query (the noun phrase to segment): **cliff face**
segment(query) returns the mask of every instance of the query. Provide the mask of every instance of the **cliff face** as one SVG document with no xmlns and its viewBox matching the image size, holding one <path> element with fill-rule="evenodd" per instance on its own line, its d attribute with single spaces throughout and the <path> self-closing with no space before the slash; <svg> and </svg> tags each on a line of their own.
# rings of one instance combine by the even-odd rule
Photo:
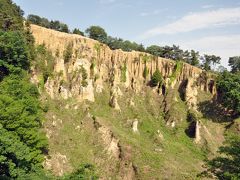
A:
<svg viewBox="0 0 240 180">
<path fill-rule="evenodd" d="M 116 179 L 154 179 L 162 176 L 170 179 L 195 179 L 190 175 L 183 178 L 179 178 L 180 172 L 184 174 L 201 170 L 201 153 L 189 139 L 190 136 L 195 139 L 194 143 L 212 146 L 211 142 L 222 142 L 218 139 L 213 139 L 212 131 L 219 139 L 221 132 L 216 124 L 204 121 L 200 116 L 196 122 L 187 122 L 187 113 L 190 109 L 196 112 L 201 101 L 210 100 L 216 92 L 214 77 L 198 68 L 182 62 L 177 62 L 167 59 L 156 57 L 146 53 L 138 52 L 124 52 L 120 50 L 112 50 L 107 46 L 96 41 L 79 35 L 68 34 L 33 25 L 31 29 L 37 45 L 44 44 L 54 57 L 54 67 L 51 74 L 42 85 L 43 72 L 38 72 L 38 68 L 32 67 L 32 82 L 38 84 L 40 91 L 43 86 L 45 90 L 42 94 L 45 100 L 51 103 L 50 109 L 46 116 L 48 120 L 45 126 L 50 146 L 50 159 L 46 159 L 46 168 L 51 169 L 57 175 L 61 175 L 87 158 L 87 162 L 95 163 L 102 173 L 100 177 L 120 177 Z M 163 77 L 163 84 L 152 88 L 150 80 L 157 68 Z M 164 126 L 177 127 L 181 128 L 174 128 L 174 133 Z M 45 98 L 45 92 L 53 99 Z M 189 138 L 183 129 L 189 130 Z M 91 101 L 97 103 L 89 103 L 85 100 Z M 211 128 L 211 134 L 206 127 Z M 73 98 L 68 101 L 63 99 Z M 194 153 L 199 152 L 199 157 Z M 70 163 L 68 168 L 64 167 Z M 44 65 L 48 65 L 47 60 Z M 168 173 L 171 168 L 171 174 Z M 180 155 L 175 158 L 176 154 Z"/>
<path fill-rule="evenodd" d="M 113 107 L 119 108 L 117 104 L 118 88 L 119 86 L 124 87 L 129 90 L 133 90 L 138 93 L 142 91 L 144 87 L 149 84 L 151 76 L 157 68 L 160 70 L 165 82 L 162 87 L 153 88 L 153 91 L 156 91 L 163 95 L 168 88 L 187 88 L 186 98 L 189 102 L 189 105 L 194 107 L 196 103 L 196 98 L 195 97 L 198 90 L 209 92 L 215 95 L 215 83 L 211 76 L 210 76 L 200 69 L 185 63 L 177 63 L 171 60 L 152 56 L 152 55 L 140 52 L 125 52 L 121 50 L 112 50 L 107 46 L 96 41 L 79 35 L 68 34 L 48 29 L 34 25 L 32 25 L 31 28 L 37 44 L 45 44 L 47 48 L 51 51 L 56 58 L 54 69 L 55 77 L 48 79 L 45 85 L 45 89 L 52 98 L 57 98 L 59 95 L 66 99 L 70 97 L 74 97 L 81 101 L 85 99 L 90 101 L 94 101 L 94 91 L 101 92 L 104 87 L 104 83 L 107 82 L 112 88 L 112 93 L 111 103 Z M 68 62 L 64 61 L 64 52 L 68 45 L 71 49 L 72 56 Z M 82 74 L 83 68 L 87 73 L 87 78 L 84 79 Z M 80 84 L 85 80 L 85 85 Z M 191 93 L 192 90 L 196 93 Z"/>
</svg>

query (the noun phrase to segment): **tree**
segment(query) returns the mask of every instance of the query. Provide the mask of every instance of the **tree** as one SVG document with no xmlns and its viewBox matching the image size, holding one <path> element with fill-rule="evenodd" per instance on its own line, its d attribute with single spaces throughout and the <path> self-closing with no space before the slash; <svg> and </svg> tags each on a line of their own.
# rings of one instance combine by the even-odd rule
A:
<svg viewBox="0 0 240 180">
<path fill-rule="evenodd" d="M 83 36 L 84 36 L 84 33 L 78 29 L 76 27 L 73 31 L 73 34 L 77 34 Z"/>
<path fill-rule="evenodd" d="M 218 101 L 224 105 L 227 109 L 232 110 L 234 115 L 239 115 L 240 113 L 240 81 L 239 74 L 233 74 L 226 71 L 224 73 L 220 74 L 217 80 L 217 81 Z"/>
<path fill-rule="evenodd" d="M 19 6 L 18 6 L 10 0 L 0 0 L 0 30 L 8 31 L 9 30 L 23 30 L 23 17 L 22 17 L 24 13 Z"/>
<path fill-rule="evenodd" d="M 231 72 L 234 73 L 239 72 L 240 70 L 240 56 L 233 56 L 235 57 L 230 57 L 228 63 L 228 64 L 231 68 Z"/>
<path fill-rule="evenodd" d="M 41 17 L 37 15 L 29 14 L 27 17 L 27 19 L 30 23 L 38 25 L 41 25 L 41 21 L 42 21 Z"/>
<path fill-rule="evenodd" d="M 160 69 L 156 69 L 156 70 L 153 74 L 153 75 L 151 79 L 151 84 L 154 86 L 156 86 L 160 84 L 160 86 L 163 82 L 163 79 L 161 74 L 159 70 Z"/>
<path fill-rule="evenodd" d="M 211 55 L 209 55 L 205 54 L 202 58 L 201 56 L 202 62 L 202 68 L 207 71 L 211 70 L 211 65 L 219 64 L 221 59 L 219 56 Z"/>
<path fill-rule="evenodd" d="M 30 172 L 34 171 L 35 167 L 36 166 L 40 168 L 44 158 L 42 153 L 46 151 L 47 144 L 46 137 L 44 133 L 40 131 L 42 124 L 41 109 L 39 104 L 38 99 L 39 94 L 37 88 L 33 85 L 29 83 L 29 79 L 26 77 L 26 73 L 19 68 L 14 68 L 15 70 L 8 76 L 4 78 L 0 85 L 0 145 L 0 167 L 1 175 L 4 176 L 14 178 L 19 177 Z"/>
<path fill-rule="evenodd" d="M 107 34 L 103 28 L 99 26 L 90 26 L 87 30 L 86 28 L 86 32 L 90 38 L 97 40 L 104 43 L 105 41 L 106 43 L 107 38 Z"/>
<path fill-rule="evenodd" d="M 227 71 L 227 67 L 226 69 L 225 67 L 221 65 L 217 67 L 217 72 L 223 73 L 223 72 Z"/>
<path fill-rule="evenodd" d="M 26 40 L 24 36 L 21 32 L 16 31 L 2 32 L 0 30 L 0 61 L 2 62 L 2 66 L 3 64 L 7 65 L 11 65 L 25 69 L 25 70 L 29 68 L 30 63 L 29 62 L 29 56 L 30 54 L 28 45 Z"/>
<path fill-rule="evenodd" d="M 50 28 L 58 31 L 60 30 L 60 21 L 55 21 L 51 20 L 50 23 Z"/>
<path fill-rule="evenodd" d="M 155 56 L 160 56 L 161 54 L 161 47 L 156 45 L 152 45 L 146 48 L 146 52 Z"/>
<path fill-rule="evenodd" d="M 69 29 L 67 25 L 63 23 L 60 23 L 60 27 L 59 31 L 67 33 L 69 33 Z"/>
<path fill-rule="evenodd" d="M 191 53 L 190 62 L 187 62 L 190 64 L 194 66 L 198 66 L 199 64 L 199 56 L 200 58 L 199 52 L 197 52 L 193 50 L 191 50 Z"/>
<path fill-rule="evenodd" d="M 43 171 L 42 164 L 47 147 L 47 142 L 45 134 L 41 131 L 42 125 L 42 112 L 40 104 L 38 100 L 39 96 L 38 89 L 32 84 L 30 82 L 28 74 L 30 61 L 34 52 L 32 52 L 33 48 L 33 40 L 29 30 L 25 30 L 23 27 L 23 11 L 10 0 L 0 0 L 0 22 L 4 25 L 0 29 L 0 112 L 0 179 L 28 179 L 26 178 L 22 178 L 27 176 L 31 179 L 29 175 L 32 174 L 36 174 L 36 171 Z M 9 18 L 9 21 L 6 21 L 5 17 Z M 26 23 L 26 29 L 28 29 L 28 23 Z"/>
</svg>

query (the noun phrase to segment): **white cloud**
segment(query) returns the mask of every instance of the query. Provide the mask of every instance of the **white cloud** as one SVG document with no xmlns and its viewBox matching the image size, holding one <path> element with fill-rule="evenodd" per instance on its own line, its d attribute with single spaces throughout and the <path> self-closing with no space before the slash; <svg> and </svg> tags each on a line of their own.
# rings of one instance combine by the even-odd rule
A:
<svg viewBox="0 0 240 180">
<path fill-rule="evenodd" d="M 194 13 L 189 14 L 172 23 L 165 25 L 161 27 L 157 27 L 150 29 L 141 35 L 141 39 L 146 39 L 152 37 L 162 34 L 173 34 L 185 32 L 188 32 L 200 29 L 204 29 L 219 26 L 221 26 L 233 24 L 240 24 L 240 7 L 236 7 L 238 8 L 223 8 L 221 9 L 202 12 Z"/>
<path fill-rule="evenodd" d="M 228 62 L 228 58 L 232 56 L 239 56 L 240 54 L 240 34 L 236 34 L 238 35 L 234 35 L 214 36 L 206 37 L 198 39 L 197 39 L 187 42 L 183 42 L 179 43 L 180 46 L 185 49 L 194 49 L 199 51 L 203 54 L 212 54 L 216 55 L 221 56 L 222 60 L 222 64 L 227 67 Z"/>
</svg>

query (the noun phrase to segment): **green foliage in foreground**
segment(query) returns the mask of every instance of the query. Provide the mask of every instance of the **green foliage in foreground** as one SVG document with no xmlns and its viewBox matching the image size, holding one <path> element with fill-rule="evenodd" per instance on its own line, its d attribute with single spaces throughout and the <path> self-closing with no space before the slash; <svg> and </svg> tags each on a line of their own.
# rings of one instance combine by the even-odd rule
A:
<svg viewBox="0 0 240 180">
<path fill-rule="evenodd" d="M 22 14 L 23 16 L 23 11 L 21 10 L 19 6 L 18 6 L 10 0 L 0 0 L 0 29 L 5 31 L 10 30 L 21 30 L 23 29 L 23 25 L 22 20 L 23 22 Z"/>
<path fill-rule="evenodd" d="M 0 151 L 1 156 L 0 157 L 1 177 L 9 177 L 13 178 L 20 177 L 25 174 L 32 172 L 36 167 L 40 168 L 43 160 L 43 152 L 46 150 L 47 144 L 46 138 L 43 132 L 40 131 L 42 124 L 41 108 L 38 99 L 38 90 L 34 85 L 30 84 L 25 72 L 20 69 L 16 69 L 9 76 L 5 77 L 3 81 L 0 84 L 0 142 L 1 146 Z"/>
<path fill-rule="evenodd" d="M 29 61 L 30 53 L 27 42 L 22 32 L 18 31 L 10 31 L 6 32 L 0 31 L 0 61 L 3 63 L 10 64 L 16 67 L 19 67 L 23 69 L 28 69 L 29 67 Z"/>
<path fill-rule="evenodd" d="M 87 180 L 85 179 L 93 180 L 97 180 L 98 178 L 99 177 L 95 174 L 95 170 L 93 165 L 89 164 L 83 164 L 85 165 L 81 165 L 79 169 L 78 169 L 74 172 L 69 175 L 67 175 L 61 179 L 66 180 L 70 180 L 68 179 L 75 180 Z"/>
<path fill-rule="evenodd" d="M 235 180 L 240 179 L 240 137 L 238 136 L 232 136 L 227 138 L 226 145 L 219 148 L 219 152 L 222 156 L 217 157 L 209 161 L 208 162 L 209 169 L 207 174 L 209 175 L 209 173 L 214 175 L 218 177 L 219 179 L 224 180 Z"/>
<path fill-rule="evenodd" d="M 239 115 L 240 113 L 240 75 L 239 73 L 233 74 L 226 71 L 223 74 L 219 75 L 217 82 L 217 89 L 219 94 L 218 97 L 219 101 L 227 108 L 234 111 L 235 115 Z"/>
</svg>

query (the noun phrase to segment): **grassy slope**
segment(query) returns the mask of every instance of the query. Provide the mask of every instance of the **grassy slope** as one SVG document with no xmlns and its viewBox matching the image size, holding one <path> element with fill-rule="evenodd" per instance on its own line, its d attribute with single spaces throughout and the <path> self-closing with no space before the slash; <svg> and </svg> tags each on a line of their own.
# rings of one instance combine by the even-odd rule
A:
<svg viewBox="0 0 240 180">
<path fill-rule="evenodd" d="M 58 152 L 67 156 L 71 165 L 74 169 L 83 163 L 91 163 L 96 164 L 99 174 L 105 177 L 109 170 L 105 168 L 109 162 L 106 154 L 96 132 L 95 132 L 90 120 L 87 116 L 87 106 L 92 115 L 100 118 L 113 132 L 116 137 L 120 139 L 120 143 L 123 148 L 127 146 L 131 146 L 132 159 L 133 163 L 137 168 L 138 177 L 141 179 L 165 178 L 192 179 L 202 170 L 201 166 L 206 156 L 205 152 L 201 150 L 198 146 L 194 144 L 192 139 L 187 136 L 184 131 L 187 127 L 187 123 L 184 119 L 176 128 L 172 129 L 166 126 L 163 118 L 164 114 L 161 109 L 162 99 L 157 95 L 151 95 L 148 89 L 141 95 L 134 96 L 135 107 L 130 107 L 125 99 L 131 98 L 133 94 L 126 92 L 123 96 L 119 98 L 119 104 L 121 108 L 121 113 L 109 107 L 109 101 L 110 96 L 107 89 L 101 94 L 96 94 L 96 103 L 85 103 L 77 104 L 72 100 L 65 101 L 61 100 L 57 101 L 49 100 L 49 110 L 47 114 L 46 126 L 51 128 L 54 134 L 49 141 L 51 153 Z M 139 120 L 139 133 L 133 133 L 131 127 L 130 121 L 136 118 Z M 178 98 L 177 107 L 182 111 L 186 111 L 186 105 Z M 62 124 L 57 123 L 56 127 L 52 127 L 53 115 L 62 120 Z M 164 140 L 158 137 L 158 129 L 164 137 Z M 80 130 L 75 129 L 80 125 Z M 69 109 L 65 108 L 68 103 Z M 78 108 L 75 111 L 76 104 Z"/>
</svg>

